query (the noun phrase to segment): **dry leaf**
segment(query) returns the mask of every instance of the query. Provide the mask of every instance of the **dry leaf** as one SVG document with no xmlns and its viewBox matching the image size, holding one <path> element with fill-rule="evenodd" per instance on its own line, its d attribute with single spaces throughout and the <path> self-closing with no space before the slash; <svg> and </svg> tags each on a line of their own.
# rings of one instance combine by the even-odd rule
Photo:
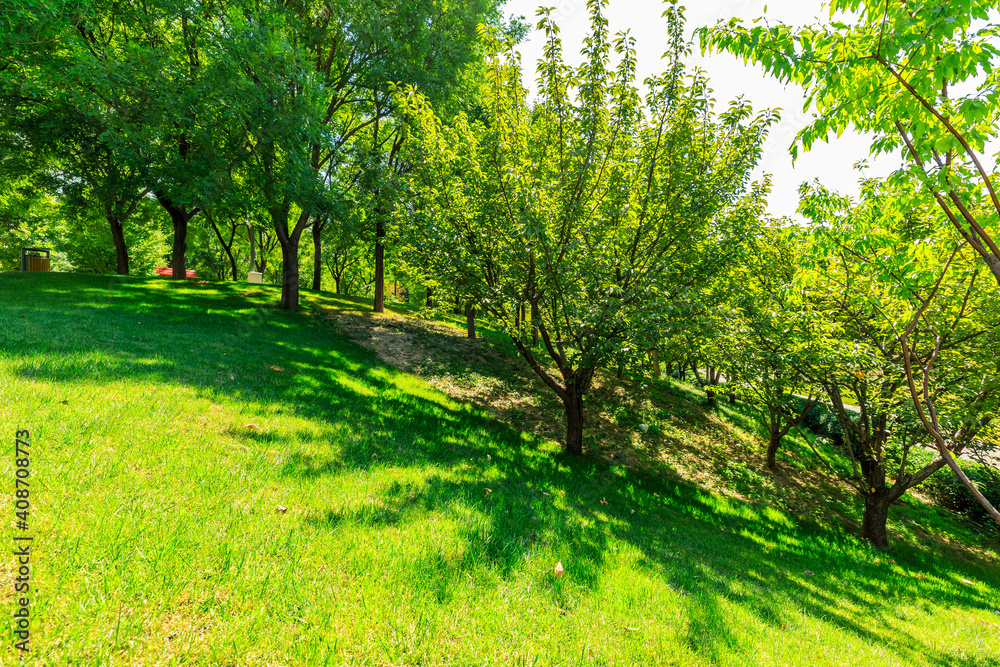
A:
<svg viewBox="0 0 1000 667">
<path fill-rule="evenodd" d="M 968 585 L 975 585 L 975 583 L 969 580 L 963 578 L 959 580 L 961 581 L 961 582 Z"/>
<path fill-rule="evenodd" d="M 276 511 L 282 513 L 287 513 L 288 509 L 289 508 L 279 505 L 276 506 Z"/>
<path fill-rule="evenodd" d="M 805 575 L 810 577 L 815 576 L 815 572 L 811 571 L 808 570 L 804 572 Z"/>
<path fill-rule="evenodd" d="M 285 371 L 282 367 L 281 367 L 273 365 L 268 366 L 268 368 L 272 371 L 280 373 Z"/>
<path fill-rule="evenodd" d="M 560 560 L 555 566 L 553 571 L 555 578 L 559 578 L 564 575 L 564 569 L 562 564 Z"/>
<path fill-rule="evenodd" d="M 608 504 L 605 498 L 603 496 L 602 498 L 600 501 L 600 502 L 602 505 L 606 505 Z"/>
<path fill-rule="evenodd" d="M 251 430 L 255 430 L 257 431 L 261 430 L 256 424 L 252 423 L 247 423 L 244 427 L 247 428 Z"/>
</svg>

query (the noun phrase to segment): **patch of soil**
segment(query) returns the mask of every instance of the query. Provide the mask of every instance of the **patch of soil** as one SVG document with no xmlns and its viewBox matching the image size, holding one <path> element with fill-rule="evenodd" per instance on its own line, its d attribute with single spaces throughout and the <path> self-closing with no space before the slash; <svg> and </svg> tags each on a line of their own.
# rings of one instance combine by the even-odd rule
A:
<svg viewBox="0 0 1000 667">
<path fill-rule="evenodd" d="M 488 411 L 502 421 L 548 439 L 560 439 L 562 432 L 561 423 L 562 417 L 561 406 L 549 390 L 512 350 L 503 349 L 496 341 L 486 338 L 469 339 L 460 329 L 437 322 L 388 314 L 358 314 L 326 309 L 322 315 L 335 323 L 339 331 L 356 343 L 372 351 L 384 362 L 400 370 L 419 377 L 454 399 L 472 403 Z"/>
</svg>

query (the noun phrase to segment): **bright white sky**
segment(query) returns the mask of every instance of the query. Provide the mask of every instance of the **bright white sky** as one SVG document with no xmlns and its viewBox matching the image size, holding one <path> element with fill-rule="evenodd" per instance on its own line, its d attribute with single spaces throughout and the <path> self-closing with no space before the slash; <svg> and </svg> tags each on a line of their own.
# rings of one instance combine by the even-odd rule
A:
<svg viewBox="0 0 1000 667">
<path fill-rule="evenodd" d="M 869 158 L 868 141 L 858 134 L 845 135 L 831 144 L 816 144 L 809 153 L 802 153 L 793 167 L 789 149 L 797 133 L 809 120 L 803 110 L 804 98 L 802 90 L 794 85 L 785 87 L 753 65 L 747 66 L 729 54 L 710 54 L 703 58 L 697 45 L 688 64 L 707 70 L 720 111 L 731 101 L 742 94 L 756 109 L 781 108 L 782 123 L 772 129 L 756 179 L 764 172 L 773 175 L 773 190 L 769 200 L 769 210 L 772 215 L 799 218 L 795 213 L 798 205 L 797 189 L 802 182 L 818 179 L 825 185 L 844 194 L 857 196 L 860 174 L 853 166 L 861 160 L 870 160 L 865 173 L 869 177 L 886 175 L 899 165 L 896 160 L 884 157 L 877 161 Z M 829 18 L 820 0 L 697 0 L 685 3 L 688 36 L 701 26 L 715 24 L 717 20 L 740 16 L 746 23 L 765 15 L 768 20 L 798 25 L 812 23 L 816 17 Z M 665 6 L 658 0 L 611 0 L 607 12 L 611 33 L 628 29 L 635 38 L 638 55 L 638 82 L 663 69 L 661 58 L 666 43 L 666 21 L 661 17 Z M 557 7 L 554 15 L 561 30 L 564 53 L 568 63 L 576 64 L 580 59 L 570 60 L 576 55 L 589 28 L 589 17 L 585 0 L 508 0 L 504 10 L 506 14 L 526 17 L 533 27 L 537 22 L 535 12 L 540 4 Z M 543 41 L 541 33 L 533 32 L 521 49 L 526 85 L 535 81 L 534 66 L 540 56 Z"/>
</svg>

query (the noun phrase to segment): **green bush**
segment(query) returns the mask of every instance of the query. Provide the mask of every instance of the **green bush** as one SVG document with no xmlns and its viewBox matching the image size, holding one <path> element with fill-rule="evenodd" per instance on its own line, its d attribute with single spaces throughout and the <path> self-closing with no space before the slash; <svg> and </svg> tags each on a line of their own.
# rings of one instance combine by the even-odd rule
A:
<svg viewBox="0 0 1000 667">
<path fill-rule="evenodd" d="M 843 430 L 834 412 L 825 403 L 815 403 L 803 420 L 803 426 L 815 435 L 829 440 L 832 444 L 839 446 L 843 444 Z M 800 410 L 805 406 L 805 399 L 798 399 L 795 409 Z"/>
<path fill-rule="evenodd" d="M 973 523 L 975 532 L 1000 534 L 1000 529 L 979 503 L 950 469 L 946 467 L 936 473 L 926 482 L 925 487 L 929 494 L 942 506 L 964 517 Z M 959 464 L 971 481 L 975 482 L 979 490 L 995 507 L 1000 506 L 1000 469 L 977 463 L 963 461 Z"/>
</svg>

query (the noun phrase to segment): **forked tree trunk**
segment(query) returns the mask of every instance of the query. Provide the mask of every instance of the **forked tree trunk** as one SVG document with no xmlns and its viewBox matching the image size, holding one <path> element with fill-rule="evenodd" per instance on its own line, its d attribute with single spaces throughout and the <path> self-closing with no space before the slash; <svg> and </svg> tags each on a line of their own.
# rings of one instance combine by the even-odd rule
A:
<svg viewBox="0 0 1000 667">
<path fill-rule="evenodd" d="M 373 311 L 381 313 L 384 312 L 384 249 L 385 227 L 383 220 L 378 220 L 376 225 L 375 253 L 374 300 Z"/>
<path fill-rule="evenodd" d="M 114 217 L 109 215 L 107 218 L 111 229 L 116 255 L 116 273 L 119 275 L 129 275 L 129 261 L 128 250 L 124 235 L 122 222 Z"/>
<path fill-rule="evenodd" d="M 467 337 L 470 339 L 476 339 L 475 318 L 475 310 L 470 302 L 465 303 L 465 312 L 467 327 Z"/>
<path fill-rule="evenodd" d="M 300 288 L 299 283 L 300 266 L 299 261 L 299 248 L 300 238 L 309 214 L 303 211 L 289 235 L 288 230 L 288 204 L 280 208 L 273 210 L 271 214 L 275 225 L 275 230 L 282 252 L 282 294 L 280 304 L 280 308 L 287 310 L 297 311 L 299 307 Z"/>
<path fill-rule="evenodd" d="M 862 537 L 878 549 L 885 550 L 889 547 L 887 528 L 888 514 L 892 501 L 888 488 L 876 487 L 874 494 L 870 488 L 865 491 L 865 506 L 862 527 Z"/>
<path fill-rule="evenodd" d="M 189 212 L 185 206 L 178 206 L 171 200 L 158 193 L 155 196 L 161 205 L 167 212 L 171 218 L 174 233 L 173 238 L 171 261 L 172 279 L 186 279 L 186 252 L 187 246 L 188 224 L 197 212 L 197 208 L 194 212 Z"/>
</svg>

